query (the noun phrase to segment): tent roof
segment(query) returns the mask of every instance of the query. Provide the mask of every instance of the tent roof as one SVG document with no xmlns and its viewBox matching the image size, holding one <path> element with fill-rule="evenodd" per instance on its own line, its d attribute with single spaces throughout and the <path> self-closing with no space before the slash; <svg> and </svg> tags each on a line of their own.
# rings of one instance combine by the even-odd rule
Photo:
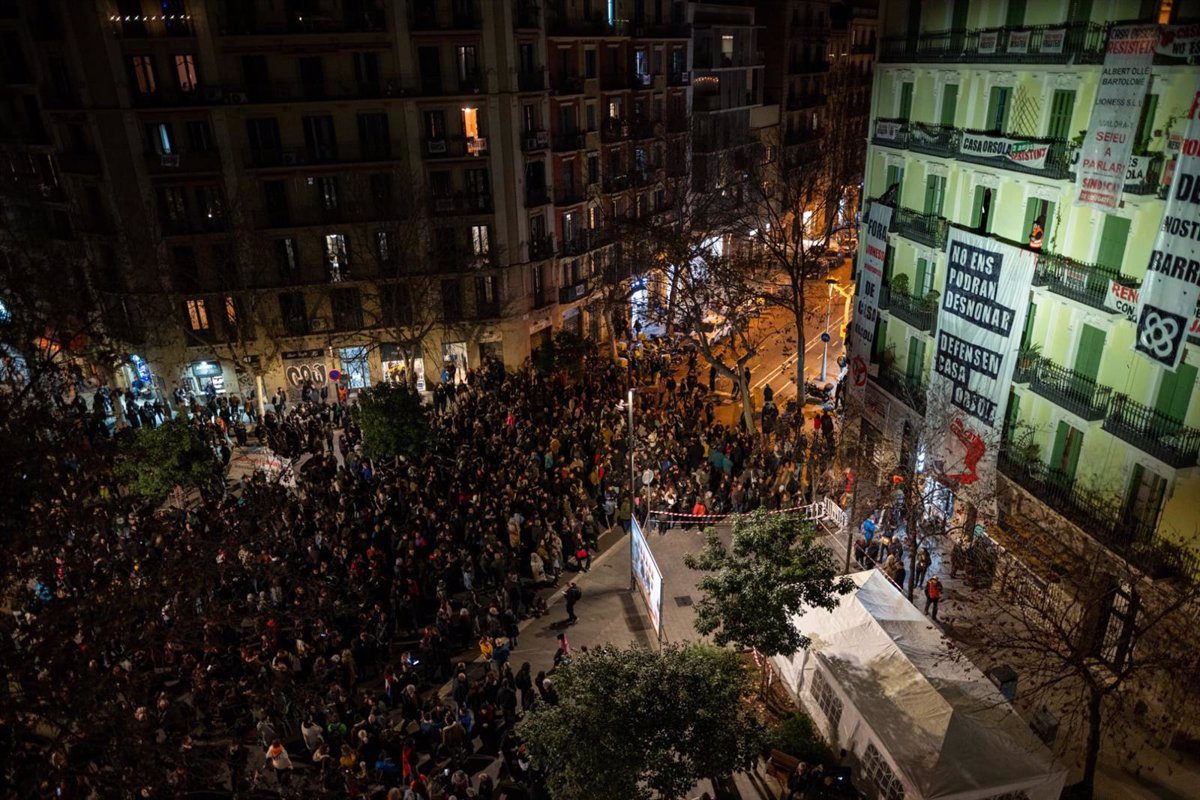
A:
<svg viewBox="0 0 1200 800">
<path fill-rule="evenodd" d="M 835 610 L 811 609 L 794 621 L 812 640 L 811 649 L 899 768 L 926 799 L 988 789 L 997 790 L 1050 779 L 1063 771 L 991 682 L 876 569 L 850 575 L 858 589 L 843 596 Z"/>
</svg>

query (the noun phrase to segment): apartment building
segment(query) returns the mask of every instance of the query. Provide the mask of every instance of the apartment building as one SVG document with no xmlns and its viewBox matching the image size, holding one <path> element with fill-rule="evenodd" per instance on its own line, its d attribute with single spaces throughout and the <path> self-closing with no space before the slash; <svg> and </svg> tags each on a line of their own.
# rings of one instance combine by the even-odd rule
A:
<svg viewBox="0 0 1200 800">
<path fill-rule="evenodd" d="M 888 200 L 893 210 L 870 378 L 866 386 L 865 435 L 876 440 L 884 463 L 921 458 L 916 434 L 923 418 L 938 320 L 938 299 L 946 287 L 946 235 L 957 227 L 1037 253 L 1036 267 L 1011 395 L 992 398 L 1002 410 L 1007 447 L 999 457 L 997 538 L 1036 560 L 1056 549 L 1107 547 L 1156 576 L 1194 569 L 1200 542 L 1196 513 L 1200 505 L 1200 340 L 1191 337 L 1183 363 L 1170 371 L 1133 352 L 1134 325 L 1120 299 L 1136 296 L 1164 210 L 1165 184 L 1200 77 L 1200 70 L 1180 59 L 1157 55 L 1139 120 L 1134 153 L 1118 208 L 1110 214 L 1074 204 L 1077 152 L 1095 103 L 1107 38 L 1114 21 L 1182 22 L 1183 4 L 1136 2 L 1091 3 L 960 0 L 934 4 L 913 1 L 886 4 L 881 18 L 864 195 Z M 1004 138 L 1036 145 L 1045 158 L 1034 161 L 994 157 L 962 146 L 965 138 Z M 1062 529 L 1067 522 L 1077 527 L 1077 534 L 1029 548 L 1024 531 Z"/>
<path fill-rule="evenodd" d="M 589 312 L 595 274 L 611 248 L 611 223 L 648 215 L 667 206 L 666 146 L 686 140 L 691 120 L 693 35 L 704 34 L 707 74 L 728 71 L 711 22 L 746 6 L 661 0 L 560 1 L 416 0 L 381 4 L 359 0 L 287 0 L 279 3 L 208 0 L 103 0 L 31 2 L 8 0 L 0 5 L 0 34 L 6 43 L 5 153 L 10 167 L 3 193 L 11 244 L 55 245 L 80 266 L 109 331 L 124 343 L 119 380 L 146 379 L 168 392 L 180 383 L 225 391 L 327 384 L 336 369 L 354 389 L 413 370 L 421 377 L 461 379 L 482 357 L 495 356 L 515 367 L 558 329 L 603 337 L 602 315 Z M 728 111 L 744 124 L 762 88 L 751 23 L 739 23 L 736 75 L 741 79 L 726 108 L 706 100 L 705 115 Z"/>
</svg>

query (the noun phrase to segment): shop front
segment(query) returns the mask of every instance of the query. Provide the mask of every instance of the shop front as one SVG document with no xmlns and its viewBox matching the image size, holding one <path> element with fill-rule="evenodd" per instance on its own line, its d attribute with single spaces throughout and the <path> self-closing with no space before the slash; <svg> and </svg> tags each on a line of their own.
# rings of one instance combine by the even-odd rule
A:
<svg viewBox="0 0 1200 800">
<path fill-rule="evenodd" d="M 480 364 L 493 359 L 503 362 L 503 343 L 502 336 L 498 333 L 487 333 L 480 336 L 478 347 L 479 349 Z"/>
<path fill-rule="evenodd" d="M 530 328 L 530 353 L 535 352 L 540 348 L 547 345 L 551 342 L 552 332 L 552 326 L 551 321 L 548 317 L 543 319 L 537 320 L 531 323 Z"/>
<path fill-rule="evenodd" d="M 306 386 L 319 394 L 322 389 L 328 389 L 328 368 L 324 349 L 317 349 L 294 351 L 286 351 L 281 354 L 285 384 L 288 395 L 293 400 L 300 400 Z"/>
<path fill-rule="evenodd" d="M 224 370 L 220 362 L 214 359 L 209 359 L 192 362 L 188 365 L 184 378 L 185 388 L 190 389 L 195 395 L 208 394 L 222 395 L 227 392 Z"/>
<path fill-rule="evenodd" d="M 563 315 L 562 330 L 569 333 L 582 337 L 583 325 L 582 314 L 580 308 L 576 307 L 566 310 Z"/>
<path fill-rule="evenodd" d="M 443 342 L 443 366 L 441 376 L 442 382 L 465 383 L 467 379 L 467 371 L 469 367 L 466 342 L 461 341 L 457 342 Z"/>
<path fill-rule="evenodd" d="M 348 347 L 342 348 L 338 351 L 342 374 L 341 381 L 350 391 L 365 389 L 371 385 L 371 379 L 369 359 L 369 347 Z"/>
<path fill-rule="evenodd" d="M 381 344 L 380 352 L 382 379 L 387 382 L 404 383 L 414 380 L 418 391 L 426 391 L 426 380 L 424 359 L 419 355 L 406 360 L 404 348 L 396 344 Z M 411 362 L 412 375 L 408 374 Z"/>
</svg>

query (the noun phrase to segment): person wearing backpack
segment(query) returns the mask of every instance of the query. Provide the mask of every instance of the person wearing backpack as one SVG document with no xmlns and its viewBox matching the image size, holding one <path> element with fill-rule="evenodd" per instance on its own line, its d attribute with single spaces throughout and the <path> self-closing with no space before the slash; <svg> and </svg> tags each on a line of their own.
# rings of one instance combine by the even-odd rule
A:
<svg viewBox="0 0 1200 800">
<path fill-rule="evenodd" d="M 574 610 L 576 604 L 582 595 L 581 591 L 573 580 L 564 591 L 563 594 L 566 599 L 566 608 L 568 616 L 567 624 L 575 624 L 578 620 Z"/>
<path fill-rule="evenodd" d="M 933 576 L 927 583 L 925 589 L 925 613 L 935 620 L 937 619 L 938 607 L 943 594 L 943 587 L 939 577 Z"/>
</svg>

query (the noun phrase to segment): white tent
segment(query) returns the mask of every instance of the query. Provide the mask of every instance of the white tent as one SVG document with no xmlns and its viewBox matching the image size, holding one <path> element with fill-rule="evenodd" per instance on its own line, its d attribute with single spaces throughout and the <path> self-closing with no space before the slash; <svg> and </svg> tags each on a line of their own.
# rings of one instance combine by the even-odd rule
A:
<svg viewBox="0 0 1200 800">
<path fill-rule="evenodd" d="M 891 800 L 1058 800 L 1067 774 L 990 681 L 925 618 L 880 571 L 872 570 L 850 575 L 857 588 L 842 597 L 835 610 L 811 609 L 794 622 L 813 641 L 809 649 L 772 659 L 788 688 L 806 708 L 829 742 L 852 753 L 859 784 L 874 785 L 879 796 Z"/>
</svg>

